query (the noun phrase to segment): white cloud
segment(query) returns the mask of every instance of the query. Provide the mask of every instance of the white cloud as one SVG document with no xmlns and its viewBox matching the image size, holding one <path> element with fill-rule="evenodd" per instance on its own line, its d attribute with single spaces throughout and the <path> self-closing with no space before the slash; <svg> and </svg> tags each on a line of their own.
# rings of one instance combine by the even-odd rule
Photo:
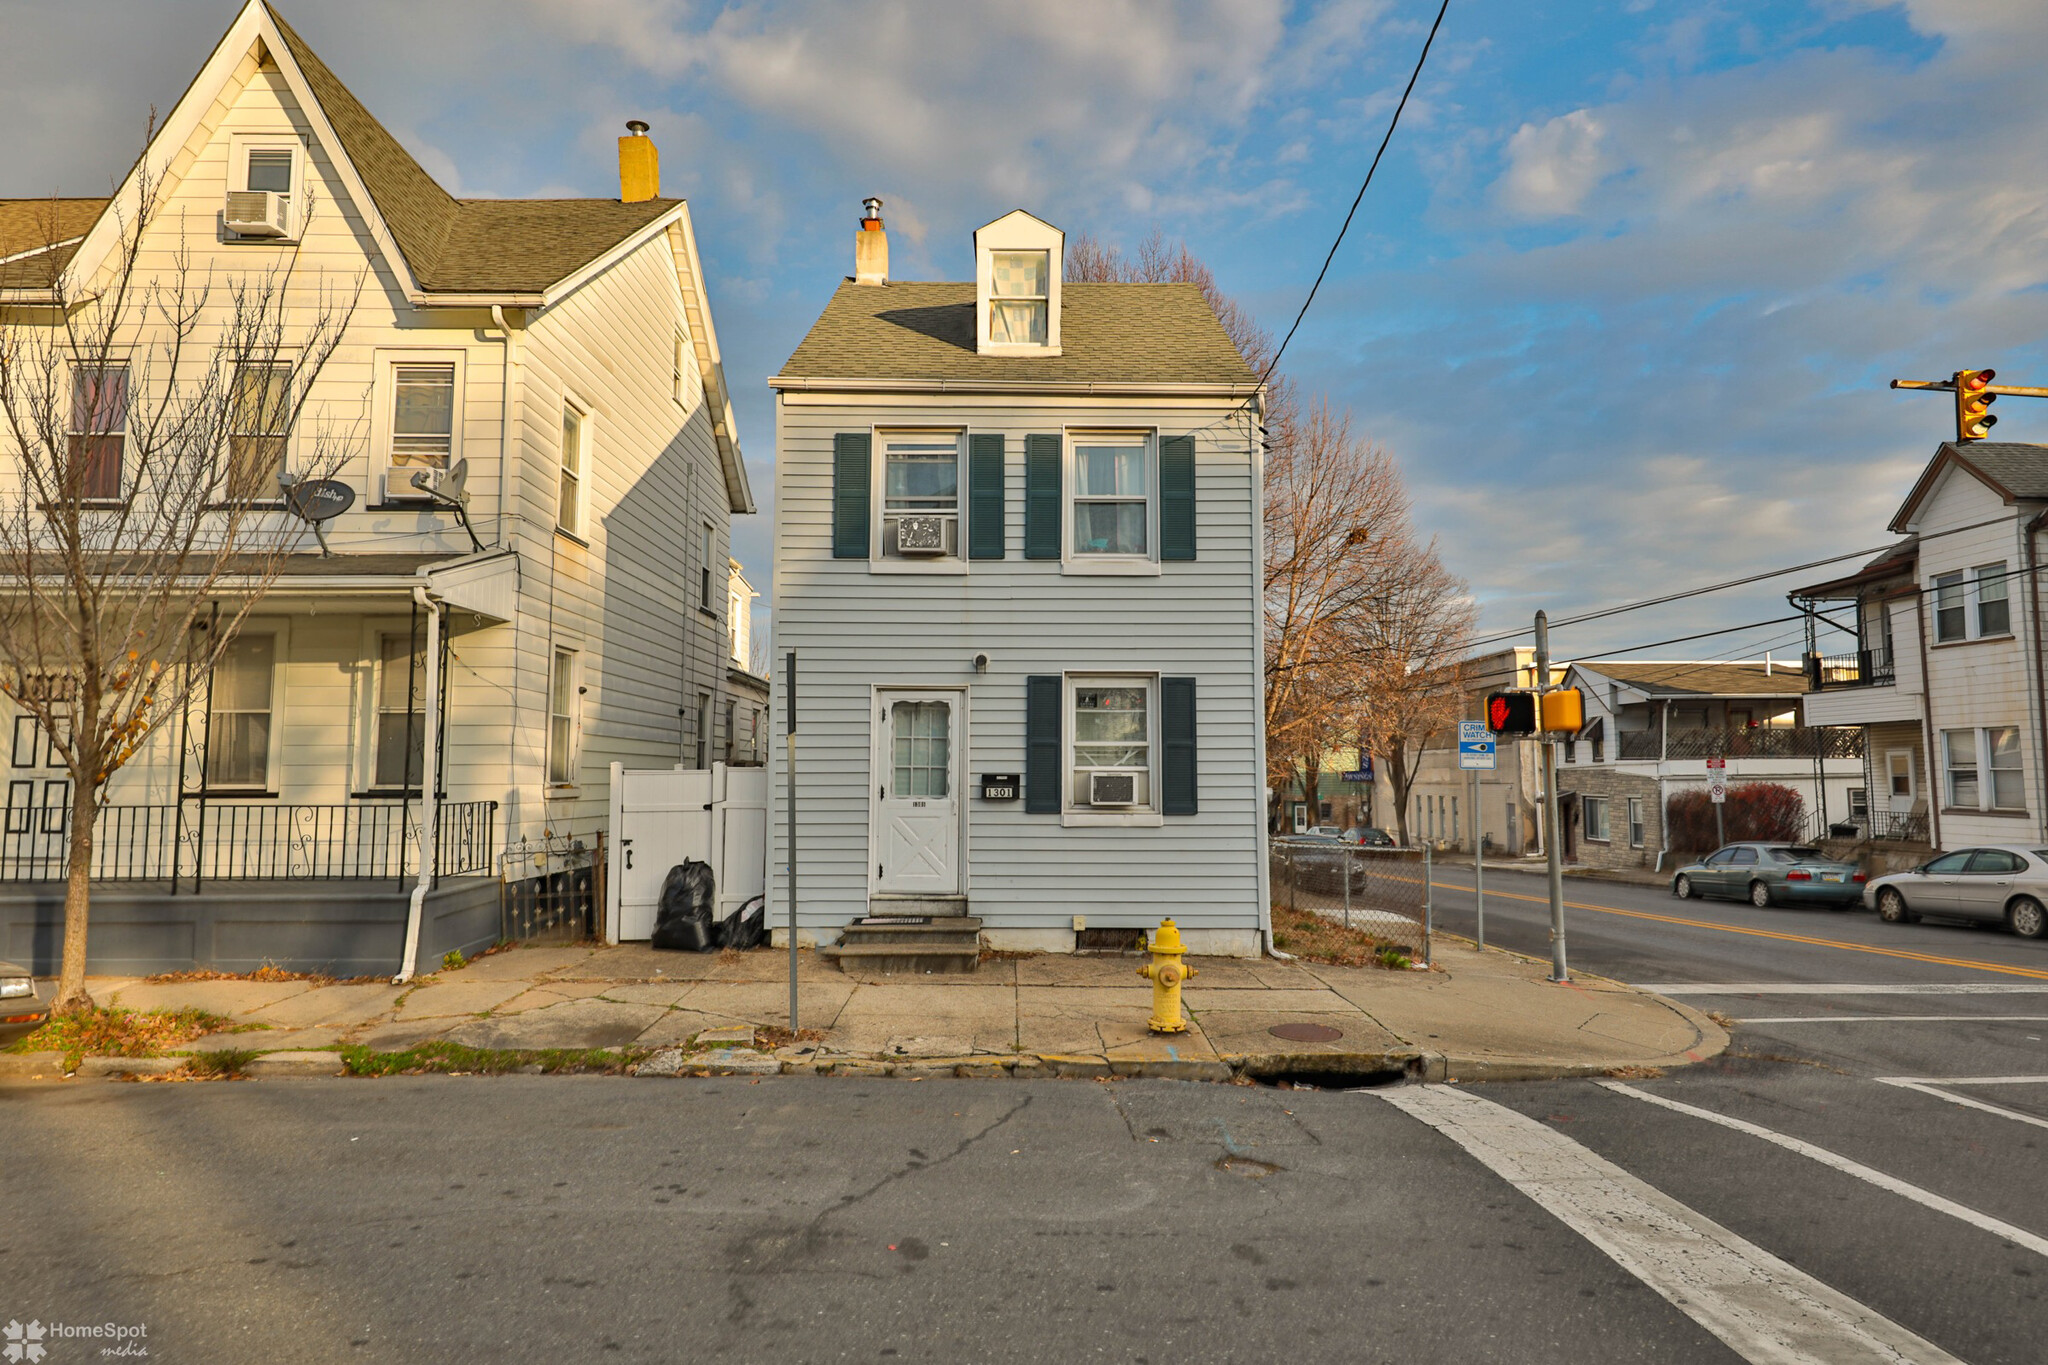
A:
<svg viewBox="0 0 2048 1365">
<path fill-rule="evenodd" d="M 1512 211 L 1534 217 L 1577 215 L 1586 197 L 1608 172 L 1610 161 L 1604 147 L 1605 125 L 1588 110 L 1581 109 L 1553 118 L 1540 125 L 1524 123 L 1509 140 L 1506 151 L 1509 164 L 1499 188 L 1500 201 Z"/>
</svg>

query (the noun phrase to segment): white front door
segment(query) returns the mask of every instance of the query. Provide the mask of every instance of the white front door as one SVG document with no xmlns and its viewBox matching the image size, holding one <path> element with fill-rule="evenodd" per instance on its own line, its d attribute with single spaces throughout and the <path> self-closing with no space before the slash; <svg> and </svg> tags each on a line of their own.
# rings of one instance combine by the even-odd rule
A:
<svg viewBox="0 0 2048 1365">
<path fill-rule="evenodd" d="M 961 724 L 960 692 L 882 691 L 877 693 L 876 801 L 871 852 L 876 869 L 875 888 L 881 893 L 955 895 L 961 891 L 959 847 Z"/>
<path fill-rule="evenodd" d="M 1893 750 L 1886 753 L 1888 809 L 1892 814 L 1904 816 L 1911 813 L 1917 797 L 1912 750 Z"/>
</svg>

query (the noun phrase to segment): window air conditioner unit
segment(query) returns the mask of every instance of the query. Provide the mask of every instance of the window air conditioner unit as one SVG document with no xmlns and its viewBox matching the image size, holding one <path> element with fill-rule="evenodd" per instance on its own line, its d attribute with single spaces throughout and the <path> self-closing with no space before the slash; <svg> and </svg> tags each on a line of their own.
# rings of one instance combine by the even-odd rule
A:
<svg viewBox="0 0 2048 1365">
<path fill-rule="evenodd" d="M 899 553 L 908 556 L 926 556 L 943 555 L 947 552 L 946 541 L 947 518 L 927 515 L 913 515 L 896 518 L 897 546 Z"/>
<path fill-rule="evenodd" d="M 1129 773 L 1095 772 L 1090 774 L 1089 797 L 1091 806 L 1132 806 L 1137 804 L 1136 787 L 1136 775 Z"/>
<path fill-rule="evenodd" d="M 281 238 L 288 235 L 288 197 L 276 191 L 241 191 L 227 193 L 224 217 L 226 230 L 239 236 Z"/>
</svg>

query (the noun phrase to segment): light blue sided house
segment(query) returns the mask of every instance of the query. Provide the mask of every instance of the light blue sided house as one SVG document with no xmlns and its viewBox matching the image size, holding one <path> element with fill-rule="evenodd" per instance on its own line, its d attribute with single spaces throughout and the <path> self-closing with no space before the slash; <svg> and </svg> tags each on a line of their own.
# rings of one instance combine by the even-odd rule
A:
<svg viewBox="0 0 2048 1365">
<path fill-rule="evenodd" d="M 787 654 L 798 655 L 797 844 L 799 940 L 880 956 L 896 946 L 951 939 L 954 957 L 929 947 L 928 967 L 971 966 L 975 931 L 993 948 L 1055 950 L 1118 943 L 1172 915 L 1195 953 L 1257 955 L 1267 930 L 1263 805 L 1260 389 L 1195 285 L 1062 283 L 1064 234 L 1021 210 L 977 230 L 973 283 L 892 282 L 878 200 L 856 231 L 856 268 L 771 385 L 777 397 L 774 716 L 787 727 Z M 771 922 L 787 915 L 787 749 L 775 744 Z M 866 917 L 931 917 L 927 939 L 914 926 L 855 926 Z"/>
</svg>

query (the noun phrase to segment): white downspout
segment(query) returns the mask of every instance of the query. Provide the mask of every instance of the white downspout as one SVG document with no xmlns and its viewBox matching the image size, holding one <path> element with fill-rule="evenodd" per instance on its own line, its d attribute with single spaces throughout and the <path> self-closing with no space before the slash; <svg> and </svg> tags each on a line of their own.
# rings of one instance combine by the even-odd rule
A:
<svg viewBox="0 0 2048 1365">
<path fill-rule="evenodd" d="M 441 606 L 431 598 L 424 584 L 413 588 L 414 601 L 427 610 L 426 671 L 426 704 L 421 777 L 421 823 L 419 875 L 410 899 L 402 964 L 393 984 L 405 984 L 415 976 L 424 902 L 433 882 L 438 849 L 437 782 L 440 700 Z"/>
<path fill-rule="evenodd" d="M 509 482 L 512 476 L 510 464 L 508 460 L 512 387 L 513 337 L 502 305 L 493 304 L 490 311 L 502 347 L 501 364 L 501 411 L 497 489 L 497 522 L 494 543 L 501 546 L 508 543 Z"/>
</svg>

